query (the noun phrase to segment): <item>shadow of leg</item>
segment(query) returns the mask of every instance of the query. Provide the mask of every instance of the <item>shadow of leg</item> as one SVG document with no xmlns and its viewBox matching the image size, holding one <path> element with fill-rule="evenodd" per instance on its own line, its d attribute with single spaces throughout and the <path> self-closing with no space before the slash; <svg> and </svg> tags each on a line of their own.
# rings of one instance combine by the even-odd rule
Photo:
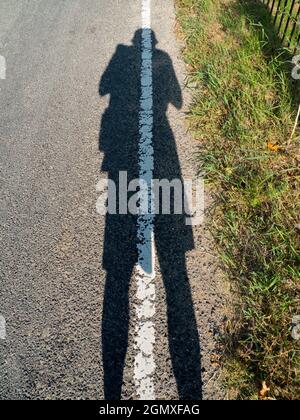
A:
<svg viewBox="0 0 300 420">
<path fill-rule="evenodd" d="M 119 273 L 116 271 L 107 275 L 105 290 L 102 324 L 102 346 L 103 356 L 105 400 L 121 400 L 121 395 L 125 360 L 128 344 L 128 326 L 129 322 L 128 293 L 131 272 L 123 273 L 121 278 Z"/>
<path fill-rule="evenodd" d="M 200 345 L 199 338 L 193 305 L 190 287 L 188 279 L 184 254 L 178 255 L 174 252 L 168 252 L 164 247 L 159 254 L 160 263 L 167 297 L 168 331 L 170 352 L 180 400 L 202 400 L 201 364 Z"/>
</svg>

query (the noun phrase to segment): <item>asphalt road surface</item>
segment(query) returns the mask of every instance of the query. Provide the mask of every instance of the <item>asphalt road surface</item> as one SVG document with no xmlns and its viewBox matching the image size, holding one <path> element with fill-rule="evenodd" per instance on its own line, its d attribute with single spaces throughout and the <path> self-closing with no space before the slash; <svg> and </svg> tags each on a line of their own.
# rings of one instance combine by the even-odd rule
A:
<svg viewBox="0 0 300 420">
<path fill-rule="evenodd" d="M 99 181 L 108 178 L 120 186 L 119 173 L 127 171 L 128 182 L 144 174 L 160 179 L 194 179 L 198 171 L 194 158 L 199 151 L 187 132 L 184 121 L 184 112 L 190 97 L 190 90 L 185 88 L 185 72 L 176 31 L 173 0 L 0 0 L 0 52 L 2 67 L 0 82 L 0 228 L 1 240 L 0 283 L 0 399 L 219 399 L 225 396 L 219 380 L 219 337 L 224 317 L 224 292 L 211 239 L 204 225 L 193 228 L 185 224 L 182 215 L 158 216 L 150 220 L 139 220 L 136 215 L 118 214 L 100 215 L 95 208 L 99 198 Z M 145 272 L 137 273 L 139 262 Z"/>
</svg>

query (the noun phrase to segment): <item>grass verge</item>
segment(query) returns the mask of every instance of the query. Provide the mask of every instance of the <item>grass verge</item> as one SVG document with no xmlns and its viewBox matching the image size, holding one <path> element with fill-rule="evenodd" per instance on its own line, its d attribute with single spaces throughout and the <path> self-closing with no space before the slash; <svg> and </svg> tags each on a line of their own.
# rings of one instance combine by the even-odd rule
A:
<svg viewBox="0 0 300 420">
<path fill-rule="evenodd" d="M 300 313 L 300 238 L 299 137 L 295 136 L 288 147 L 290 134 L 292 130 L 300 97 L 296 82 L 292 79 L 288 53 L 282 49 L 271 22 L 269 13 L 261 2 L 253 0 L 176 0 L 180 31 L 185 40 L 184 55 L 190 71 L 189 84 L 194 88 L 194 99 L 188 118 L 192 131 L 199 142 L 201 150 L 199 156 L 210 189 L 216 193 L 215 205 L 211 211 L 211 227 L 218 244 L 225 268 L 238 290 L 240 298 L 234 321 L 228 325 L 226 335 L 226 357 L 227 385 L 237 390 L 237 399 L 298 399 L 300 395 L 300 342 L 292 338 L 293 318 Z"/>
</svg>

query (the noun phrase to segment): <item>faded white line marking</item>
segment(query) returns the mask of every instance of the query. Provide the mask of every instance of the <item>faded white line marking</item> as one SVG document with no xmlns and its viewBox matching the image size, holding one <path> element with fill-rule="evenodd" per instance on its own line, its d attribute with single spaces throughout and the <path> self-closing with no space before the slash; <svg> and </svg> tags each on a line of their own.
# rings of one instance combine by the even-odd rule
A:
<svg viewBox="0 0 300 420">
<path fill-rule="evenodd" d="M 1 314 L 0 316 L 0 338 L 1 340 L 5 340 L 6 338 L 6 323 L 5 319 Z"/>
<path fill-rule="evenodd" d="M 0 79 L 4 80 L 5 78 L 6 80 L 6 61 L 5 57 L 4 57 L 0 55 Z"/>
<path fill-rule="evenodd" d="M 155 372 L 154 347 L 155 341 L 155 329 L 153 319 L 155 312 L 155 262 L 154 239 L 154 215 L 138 215 L 138 247 L 137 288 L 137 297 L 138 303 L 136 309 L 137 319 L 135 349 L 134 381 L 138 397 L 143 400 L 155 400 L 155 394 L 153 376 Z M 151 14 L 151 0 L 142 0 L 142 46 L 141 85 L 141 92 L 139 122 L 140 131 L 139 154 L 139 178 L 148 184 L 148 192 L 140 191 L 141 207 L 151 209 L 152 203 L 152 183 L 154 166 L 153 133 L 153 100 L 152 47 Z"/>
</svg>

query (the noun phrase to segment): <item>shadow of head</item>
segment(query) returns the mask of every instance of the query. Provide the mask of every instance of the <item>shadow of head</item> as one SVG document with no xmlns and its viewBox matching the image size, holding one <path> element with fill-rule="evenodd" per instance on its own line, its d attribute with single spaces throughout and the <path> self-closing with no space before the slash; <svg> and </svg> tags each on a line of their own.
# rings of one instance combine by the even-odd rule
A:
<svg viewBox="0 0 300 420">
<path fill-rule="evenodd" d="M 149 32 L 151 35 L 151 43 L 152 47 L 155 47 L 158 43 L 155 32 L 151 29 L 146 28 L 142 29 L 139 29 L 136 31 L 132 40 L 132 44 L 137 47 L 140 48 L 140 47 L 142 44 L 142 43 L 146 38 L 149 39 Z"/>
</svg>

